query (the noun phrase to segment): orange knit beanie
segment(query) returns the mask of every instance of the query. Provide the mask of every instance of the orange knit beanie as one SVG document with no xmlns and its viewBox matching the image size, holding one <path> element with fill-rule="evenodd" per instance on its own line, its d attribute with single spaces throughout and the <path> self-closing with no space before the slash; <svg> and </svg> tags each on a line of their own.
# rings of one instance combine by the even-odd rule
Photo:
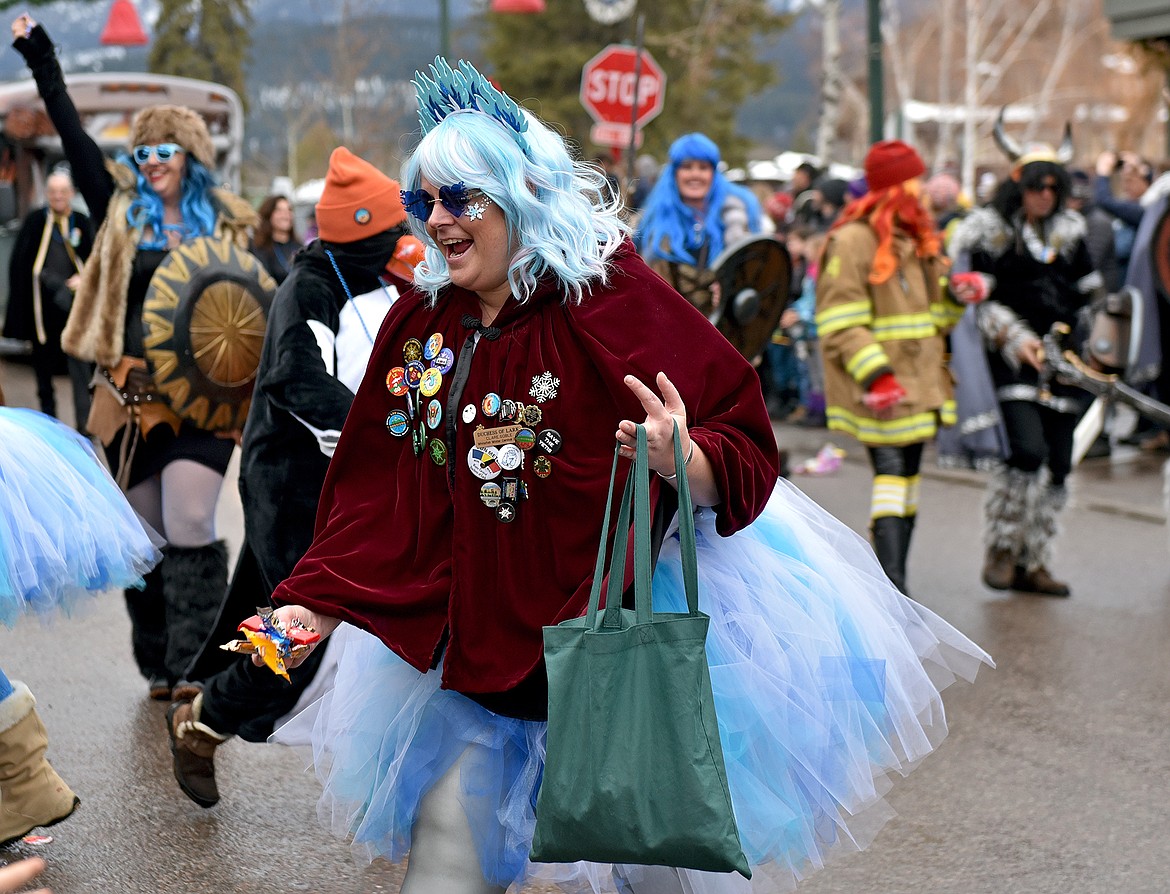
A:
<svg viewBox="0 0 1170 894">
<path fill-rule="evenodd" d="M 344 147 L 337 147 L 331 155 L 323 191 L 316 207 L 316 219 L 319 237 L 324 241 L 339 243 L 355 242 L 386 231 L 405 221 L 406 215 L 401 199 L 399 183 L 388 177 L 369 163 L 355 155 Z"/>
</svg>

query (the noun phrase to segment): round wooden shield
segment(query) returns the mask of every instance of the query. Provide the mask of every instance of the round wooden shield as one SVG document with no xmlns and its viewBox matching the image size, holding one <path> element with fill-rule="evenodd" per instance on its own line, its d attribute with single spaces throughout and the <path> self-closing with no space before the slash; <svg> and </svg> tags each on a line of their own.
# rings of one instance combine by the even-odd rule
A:
<svg viewBox="0 0 1170 894">
<path fill-rule="evenodd" d="M 174 412 L 204 430 L 230 431 L 243 429 L 259 363 L 269 307 L 276 288 L 274 280 L 255 257 L 226 239 L 200 237 L 173 249 L 155 271 L 145 297 L 143 319 L 146 358 L 157 387 Z"/>
<path fill-rule="evenodd" d="M 721 303 L 709 314 L 709 319 L 745 358 L 753 360 L 762 352 L 779 323 L 779 319 L 789 302 L 789 288 L 792 271 L 791 260 L 784 245 L 770 236 L 750 236 L 728 247 L 710 264 L 720 285 Z"/>
</svg>

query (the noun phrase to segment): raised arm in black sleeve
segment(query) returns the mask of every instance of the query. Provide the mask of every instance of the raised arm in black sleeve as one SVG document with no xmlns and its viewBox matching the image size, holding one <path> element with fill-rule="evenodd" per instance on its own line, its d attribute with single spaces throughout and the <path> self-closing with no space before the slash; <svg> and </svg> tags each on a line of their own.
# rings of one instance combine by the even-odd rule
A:
<svg viewBox="0 0 1170 894">
<path fill-rule="evenodd" d="M 112 178 L 105 166 L 105 159 L 100 149 L 84 129 L 77 111 L 67 91 L 62 71 L 58 62 L 53 44 L 42 27 L 37 24 L 27 38 L 18 38 L 13 43 L 14 48 L 22 55 L 32 72 L 41 98 L 62 142 L 65 154 L 71 166 L 74 183 L 85 200 L 96 230 L 103 222 L 114 187 Z"/>
</svg>

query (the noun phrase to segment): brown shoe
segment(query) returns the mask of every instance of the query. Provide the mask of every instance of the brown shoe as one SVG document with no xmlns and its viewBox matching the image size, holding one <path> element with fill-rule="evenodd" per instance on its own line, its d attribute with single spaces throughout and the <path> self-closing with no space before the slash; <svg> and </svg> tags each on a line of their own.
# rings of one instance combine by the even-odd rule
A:
<svg viewBox="0 0 1170 894">
<path fill-rule="evenodd" d="M 1069 587 L 1066 583 L 1056 580 L 1043 565 L 1031 571 L 1027 571 L 1022 568 L 1017 568 L 1011 589 L 1021 592 L 1058 597 L 1068 597 L 1071 592 Z"/>
<path fill-rule="evenodd" d="M 987 553 L 982 573 L 983 583 L 990 588 L 998 590 L 1006 590 L 1012 587 L 1016 572 L 1015 558 L 1011 550 L 995 549 L 990 549 Z"/>
<path fill-rule="evenodd" d="M 199 720 L 202 698 L 201 694 L 193 701 L 182 701 L 173 703 L 167 713 L 167 726 L 173 758 L 174 775 L 181 789 L 189 798 L 202 807 L 209 808 L 218 802 L 219 797 L 214 768 L 214 750 L 229 738 L 217 733 Z"/>
</svg>

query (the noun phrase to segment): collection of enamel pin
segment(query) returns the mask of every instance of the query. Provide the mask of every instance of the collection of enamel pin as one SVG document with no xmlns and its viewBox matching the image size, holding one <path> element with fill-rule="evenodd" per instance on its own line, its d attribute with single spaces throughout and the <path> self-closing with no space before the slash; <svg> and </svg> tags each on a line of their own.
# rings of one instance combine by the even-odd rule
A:
<svg viewBox="0 0 1170 894">
<path fill-rule="evenodd" d="M 541 405 L 556 398 L 560 381 L 548 371 L 533 377 L 529 395 L 533 403 L 504 398 L 494 391 L 485 395 L 479 403 L 466 403 L 460 416 L 465 425 L 475 425 L 466 463 L 472 475 L 483 482 L 478 495 L 484 506 L 493 511 L 500 523 L 514 522 L 520 503 L 528 499 L 528 485 L 520 475 L 529 466 L 536 478 L 545 479 L 552 475 L 554 458 L 563 445 L 560 432 L 547 426 Z M 406 410 L 393 410 L 386 419 L 386 427 L 394 437 L 410 437 L 416 457 L 425 454 L 439 467 L 448 464 L 448 445 L 440 430 L 444 408 L 437 395 L 456 361 L 452 349 L 443 346 L 443 334 L 433 333 L 425 343 L 415 338 L 406 340 L 403 350 L 404 365 L 391 368 L 385 380 L 391 395 L 405 398 Z"/>
</svg>

